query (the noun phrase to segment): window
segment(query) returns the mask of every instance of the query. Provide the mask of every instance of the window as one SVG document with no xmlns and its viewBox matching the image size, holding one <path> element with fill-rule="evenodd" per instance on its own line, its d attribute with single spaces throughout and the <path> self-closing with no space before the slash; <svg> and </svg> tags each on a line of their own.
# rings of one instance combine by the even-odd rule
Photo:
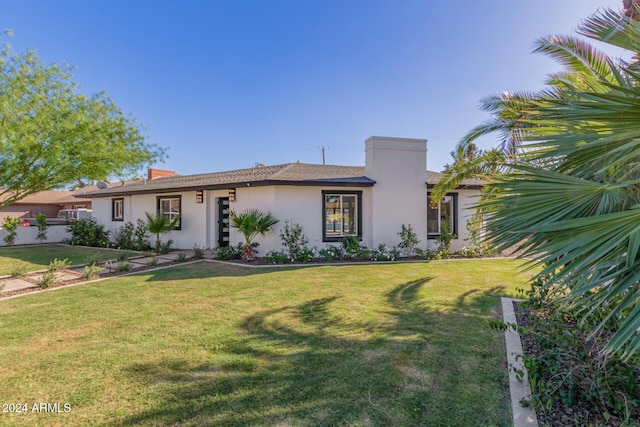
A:
<svg viewBox="0 0 640 427">
<path fill-rule="evenodd" d="M 112 221 L 123 221 L 124 219 L 124 198 L 114 198 L 116 199 L 112 199 Z"/>
<path fill-rule="evenodd" d="M 181 196 L 168 196 L 164 197 L 157 197 L 157 208 L 159 213 L 168 217 L 171 221 L 177 216 L 181 214 Z M 175 227 L 176 231 L 181 229 L 181 218 L 177 223 Z"/>
<path fill-rule="evenodd" d="M 428 237 L 436 237 L 441 234 L 443 225 L 447 226 L 450 233 L 454 234 L 458 234 L 457 225 L 457 193 L 448 193 L 438 204 L 432 205 L 431 194 L 428 193 L 427 227 Z"/>
<path fill-rule="evenodd" d="M 327 242 L 332 241 L 337 241 L 346 236 L 356 236 L 361 237 L 362 233 L 361 208 L 362 191 L 347 191 L 343 192 L 323 191 L 323 241 Z"/>
</svg>

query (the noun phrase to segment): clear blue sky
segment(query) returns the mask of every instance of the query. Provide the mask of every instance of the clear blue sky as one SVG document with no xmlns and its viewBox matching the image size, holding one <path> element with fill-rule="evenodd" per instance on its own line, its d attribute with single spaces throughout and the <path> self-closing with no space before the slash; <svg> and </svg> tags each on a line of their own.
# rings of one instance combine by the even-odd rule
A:
<svg viewBox="0 0 640 427">
<path fill-rule="evenodd" d="M 538 37 L 550 34 L 575 34 L 576 24 L 602 6 L 620 10 L 623 0 L 463 0 L 459 1 L 365 0 L 252 0 L 204 1 L 76 0 L 0 0 L 0 29 L 13 29 L 15 35 L 7 40 L 17 52 L 34 47 L 45 62 L 65 62 L 77 66 L 74 79 L 88 95 L 104 90 L 125 113 L 134 115 L 146 128 L 148 141 L 169 148 L 169 160 L 154 167 L 176 170 L 181 175 L 250 167 L 256 163 L 275 164 L 295 161 L 321 163 L 320 146 L 328 146 L 327 164 L 364 165 L 364 140 L 371 135 L 428 138 L 428 169 L 439 170 L 451 160 L 449 153 L 463 134 L 489 117 L 477 109 L 481 97 L 506 90 L 540 90 L 546 75 L 560 67 L 542 54 L 531 54 L 532 43 Z M 496 143 L 491 139 L 482 141 L 483 148 Z"/>
</svg>

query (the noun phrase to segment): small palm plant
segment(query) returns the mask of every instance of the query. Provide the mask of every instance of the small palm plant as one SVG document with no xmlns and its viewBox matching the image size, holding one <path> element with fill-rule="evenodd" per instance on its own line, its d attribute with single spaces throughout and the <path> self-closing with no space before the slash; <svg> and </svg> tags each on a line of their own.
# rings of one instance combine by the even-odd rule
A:
<svg viewBox="0 0 640 427">
<path fill-rule="evenodd" d="M 242 259 L 247 260 L 253 260 L 255 256 L 252 244 L 253 239 L 259 235 L 263 236 L 271 232 L 273 226 L 280 221 L 269 212 L 262 212 L 257 209 L 247 209 L 238 214 L 233 211 L 229 211 L 230 225 L 244 235 L 245 241 L 242 251 Z"/>
<path fill-rule="evenodd" d="M 150 232 L 156 236 L 155 246 L 155 250 L 156 254 L 158 253 L 161 245 L 160 235 L 168 232 L 174 229 L 180 219 L 179 215 L 175 216 L 172 220 L 167 216 L 158 212 L 154 215 L 147 212 L 145 214 L 147 218 L 147 228 Z"/>
</svg>

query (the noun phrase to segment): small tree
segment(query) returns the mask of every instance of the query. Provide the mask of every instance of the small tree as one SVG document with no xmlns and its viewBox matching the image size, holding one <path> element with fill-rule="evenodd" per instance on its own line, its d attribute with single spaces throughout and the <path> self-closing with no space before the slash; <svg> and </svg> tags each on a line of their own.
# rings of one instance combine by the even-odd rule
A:
<svg viewBox="0 0 640 427">
<path fill-rule="evenodd" d="M 22 221 L 18 218 L 12 218 L 7 216 L 4 221 L 3 226 L 7 233 L 7 235 L 2 239 L 9 245 L 13 245 L 15 241 L 17 234 L 17 230 L 16 232 L 17 227 Z"/>
<path fill-rule="evenodd" d="M 37 227 L 38 231 L 37 236 L 41 243 L 45 240 L 47 239 L 47 231 L 48 227 L 46 215 L 42 213 L 39 213 L 36 217 Z"/>
<path fill-rule="evenodd" d="M 280 221 L 269 212 L 262 212 L 256 209 L 248 209 L 238 214 L 233 211 L 229 211 L 230 225 L 242 233 L 245 239 L 245 243 L 243 247 L 242 256 L 243 260 L 254 260 L 255 254 L 252 245 L 253 239 L 259 235 L 265 235 L 272 232 L 272 227 Z"/>
<path fill-rule="evenodd" d="M 411 225 L 406 226 L 402 224 L 401 232 L 398 233 L 401 239 L 401 243 L 397 246 L 405 251 L 406 256 L 411 256 L 414 252 L 416 247 L 420 241 L 418 238 Z"/>
<path fill-rule="evenodd" d="M 169 232 L 174 229 L 180 219 L 179 215 L 175 216 L 171 221 L 169 217 L 159 212 L 154 215 L 147 212 L 145 214 L 147 218 L 147 227 L 150 233 L 156 235 L 155 248 L 156 255 L 159 251 L 161 246 L 161 240 L 160 235 Z"/>
<path fill-rule="evenodd" d="M 287 220 L 285 223 L 284 227 L 280 234 L 281 243 L 285 248 L 291 260 L 297 260 L 300 253 L 306 250 L 309 241 L 303 231 L 302 227 L 297 223 Z"/>
</svg>

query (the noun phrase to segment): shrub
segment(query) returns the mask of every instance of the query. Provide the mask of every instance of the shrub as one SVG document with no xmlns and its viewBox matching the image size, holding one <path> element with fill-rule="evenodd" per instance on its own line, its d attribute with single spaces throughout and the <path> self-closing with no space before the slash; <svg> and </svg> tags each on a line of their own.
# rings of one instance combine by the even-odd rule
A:
<svg viewBox="0 0 640 427">
<path fill-rule="evenodd" d="M 104 269 L 103 267 L 99 267 L 94 262 L 93 264 L 85 266 L 82 272 L 82 278 L 85 280 L 90 280 L 94 278 L 101 273 Z"/>
<path fill-rule="evenodd" d="M 127 222 L 116 230 L 113 235 L 113 240 L 112 245 L 118 249 L 122 249 L 133 250 L 135 246 L 134 237 L 134 233 L 135 227 L 133 223 Z"/>
<path fill-rule="evenodd" d="M 406 226 L 402 223 L 401 230 L 398 234 L 401 239 L 401 243 L 397 246 L 404 251 L 404 255 L 408 257 L 412 256 L 414 252 L 416 247 L 420 241 L 418 238 L 411 225 Z"/>
<path fill-rule="evenodd" d="M 242 252 L 242 245 L 240 242 L 237 246 L 233 246 L 229 245 L 230 246 L 216 247 L 216 258 L 224 260 L 240 259 Z"/>
<path fill-rule="evenodd" d="M 147 233 L 148 229 L 147 223 L 143 219 L 138 219 L 134 231 L 134 245 L 133 249 L 137 251 L 146 251 L 151 249 L 151 245 L 149 241 L 149 237 Z"/>
<path fill-rule="evenodd" d="M 355 236 L 348 236 L 343 238 L 341 242 L 344 254 L 346 255 L 353 254 L 357 253 L 360 247 L 360 239 Z"/>
<path fill-rule="evenodd" d="M 266 259 L 275 264 L 285 264 L 288 260 L 289 258 L 287 253 L 286 252 L 281 250 L 282 251 L 271 251 L 267 252 L 266 257 Z"/>
<path fill-rule="evenodd" d="M 616 326 L 616 319 L 607 319 L 607 306 L 592 312 L 589 317 L 580 316 L 581 307 L 566 309 L 557 301 L 547 297 L 549 289 L 543 287 L 544 279 L 534 284 L 525 305 L 530 311 L 527 327 L 521 333 L 533 340 L 536 350 L 533 354 L 526 354 L 523 359 L 532 388 L 532 404 L 543 409 L 552 407 L 556 401 L 571 406 L 584 402 L 595 407 L 607 419 L 612 415 L 622 420 L 628 419 L 631 412 L 636 420 L 640 415 L 640 380 L 640 356 L 633 357 L 625 363 L 618 354 L 604 351 L 607 340 Z M 604 327 L 592 333 L 602 323 Z"/>
<path fill-rule="evenodd" d="M 377 249 L 370 250 L 369 256 L 371 260 L 376 261 L 394 261 L 399 258 L 400 252 L 396 247 L 389 248 L 384 244 L 380 244 Z"/>
<path fill-rule="evenodd" d="M 156 257 L 154 257 L 150 259 L 146 262 L 147 267 L 148 266 L 156 266 L 158 262 L 158 258 Z"/>
<path fill-rule="evenodd" d="M 193 258 L 197 260 L 199 259 L 203 259 L 204 257 L 204 249 L 195 244 L 193 248 L 194 254 Z"/>
<path fill-rule="evenodd" d="M 342 259 L 343 255 L 343 250 L 339 247 L 331 245 L 327 245 L 326 247 L 318 251 L 319 256 L 323 258 L 328 262 L 332 262 L 336 260 Z"/>
<path fill-rule="evenodd" d="M 280 236 L 282 246 L 284 247 L 289 259 L 297 261 L 299 252 L 307 249 L 306 246 L 308 242 L 308 239 L 304 233 L 302 228 L 299 224 L 291 222 L 287 220 L 285 223 L 284 227 L 279 236 Z"/>
<path fill-rule="evenodd" d="M 17 229 L 18 225 L 22 222 L 19 218 L 12 218 L 7 216 L 4 221 L 2 226 L 5 230 L 7 234 L 3 239 L 8 245 L 14 245 L 17 234 Z"/>
<path fill-rule="evenodd" d="M 66 240 L 66 243 L 72 245 L 76 245 L 96 247 L 109 247 L 109 232 L 101 225 L 96 222 L 95 218 L 83 218 L 70 222 L 67 227 L 67 230 L 72 234 L 71 238 Z"/>
<path fill-rule="evenodd" d="M 131 253 L 130 253 L 126 251 L 119 254 L 116 259 L 118 261 L 124 261 L 128 260 L 131 256 Z"/>
<path fill-rule="evenodd" d="M 47 239 L 47 231 L 48 227 L 46 215 L 42 213 L 40 213 L 36 215 L 37 230 L 38 228 L 37 237 L 41 243 L 45 240 Z"/>
<path fill-rule="evenodd" d="M 177 254 L 177 261 L 182 262 L 186 261 L 187 255 L 186 257 L 186 253 L 182 252 L 181 252 Z"/>
<path fill-rule="evenodd" d="M 438 249 L 442 257 L 445 257 L 449 255 L 451 251 L 451 244 L 452 240 L 456 238 L 456 235 L 451 233 L 447 224 L 444 221 L 441 225 L 440 235 L 435 239 L 439 242 L 439 247 Z"/>
<path fill-rule="evenodd" d="M 97 264 L 100 258 L 100 254 L 98 253 L 93 253 L 95 254 L 85 256 L 83 259 L 83 263 L 88 265 L 91 264 Z"/>
<path fill-rule="evenodd" d="M 46 272 L 45 272 L 42 277 L 38 282 L 38 286 L 41 288 L 47 288 L 55 284 L 56 279 L 55 272 L 50 270 Z"/>
<path fill-rule="evenodd" d="M 296 258 L 295 260 L 302 263 L 308 263 L 312 261 L 315 257 L 316 255 L 316 249 L 315 247 L 310 249 L 305 247 L 304 247 L 297 253 Z"/>
<path fill-rule="evenodd" d="M 58 271 L 61 270 L 68 268 L 71 264 L 71 262 L 66 258 L 62 260 L 58 260 L 56 257 L 54 260 L 50 262 L 47 269 L 52 272 Z"/>
<path fill-rule="evenodd" d="M 170 239 L 165 242 L 158 245 L 157 252 L 160 254 L 165 254 L 169 253 L 173 244 L 173 240 Z"/>
<path fill-rule="evenodd" d="M 119 262 L 116 268 L 117 271 L 120 272 L 127 272 L 131 270 L 133 266 L 134 265 L 130 263 L 125 261 L 123 262 Z"/>
<path fill-rule="evenodd" d="M 236 246 L 216 247 L 216 258 L 224 260 L 242 259 L 242 257 L 244 246 L 242 243 L 238 243 Z M 260 245 L 256 242 L 252 242 L 251 245 L 255 254 L 258 252 L 256 248 Z"/>
<path fill-rule="evenodd" d="M 14 263 L 11 268 L 10 273 L 11 277 L 25 277 L 28 272 L 28 265 L 26 264 L 18 263 Z"/>
</svg>

